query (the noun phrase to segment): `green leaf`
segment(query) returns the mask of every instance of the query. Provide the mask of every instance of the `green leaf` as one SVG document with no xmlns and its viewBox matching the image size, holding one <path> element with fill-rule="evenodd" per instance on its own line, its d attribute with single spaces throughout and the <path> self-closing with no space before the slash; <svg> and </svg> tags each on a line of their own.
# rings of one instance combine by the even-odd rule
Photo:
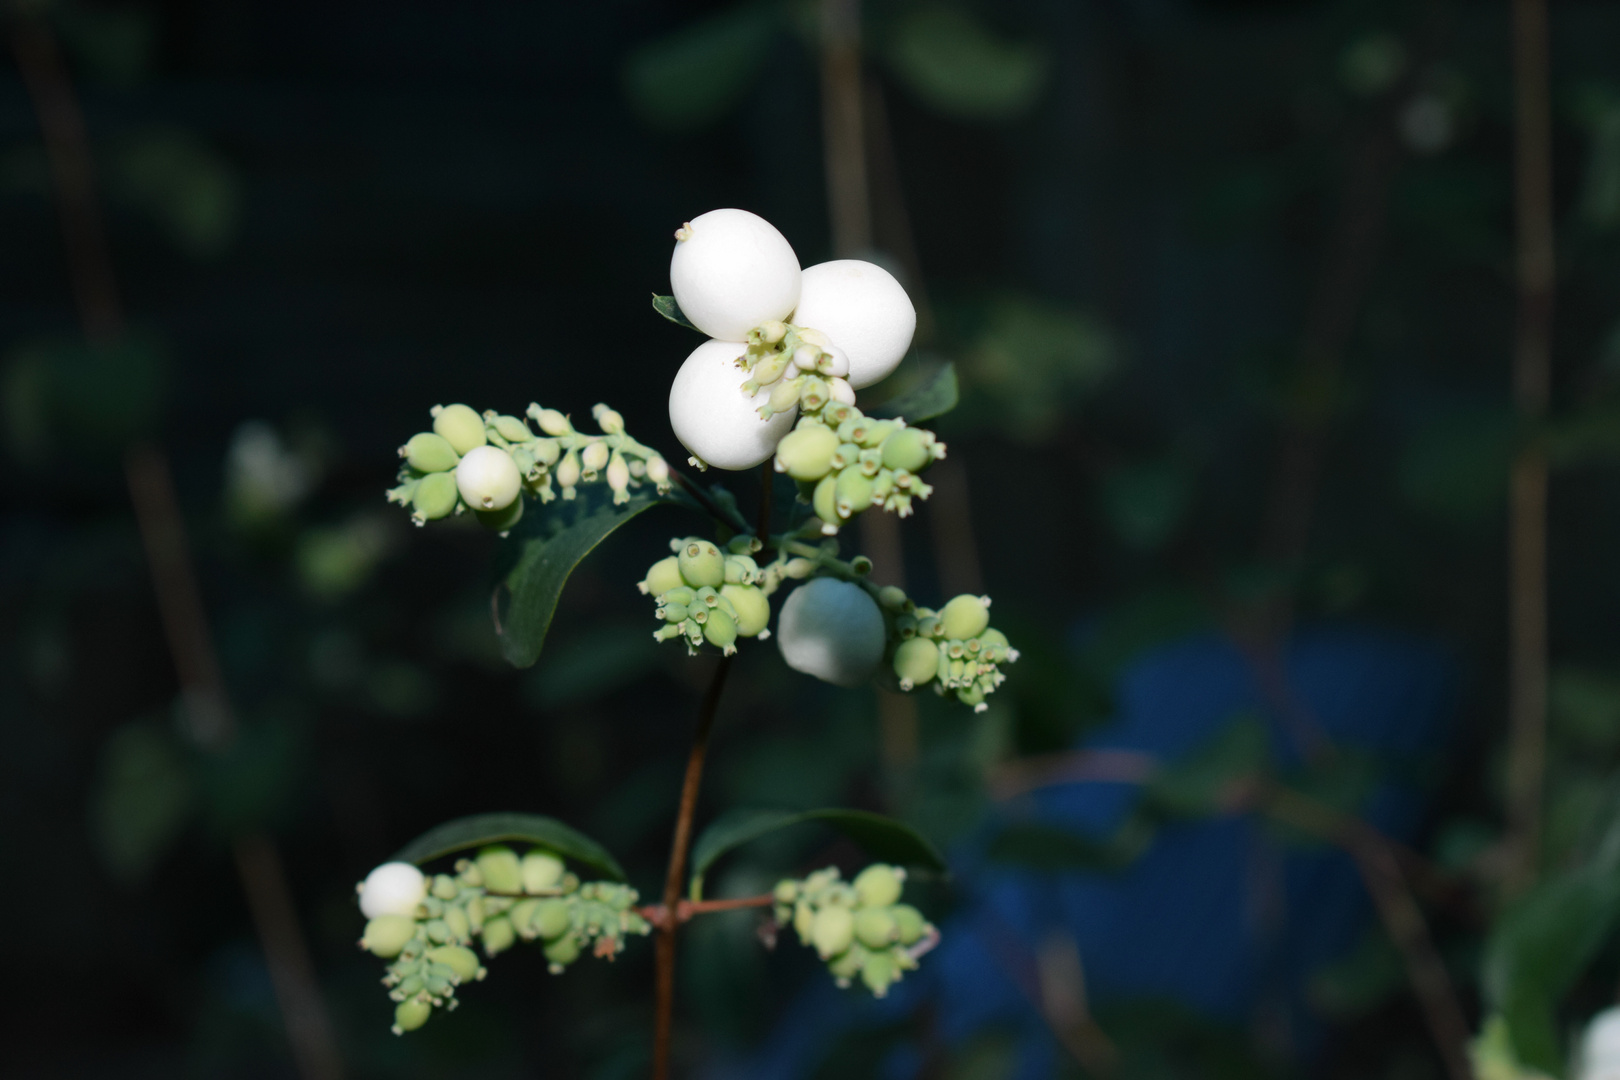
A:
<svg viewBox="0 0 1620 1080">
<path fill-rule="evenodd" d="M 655 311 L 669 321 L 685 328 L 701 332 L 696 326 L 689 321 L 679 307 L 673 296 L 654 294 L 652 304 Z"/>
<path fill-rule="evenodd" d="M 1011 119 L 1031 108 L 1045 85 L 1051 65 L 1049 51 L 1041 44 L 1008 41 L 998 38 L 963 11 L 929 5 L 914 10 L 895 25 L 886 58 L 897 77 L 917 99 L 936 110 L 966 121 L 993 122 Z"/>
<path fill-rule="evenodd" d="M 579 498 L 571 502 L 552 502 L 543 512 L 526 514 L 515 532 L 528 532 L 511 540 L 498 573 L 496 627 L 504 657 L 516 667 L 529 667 L 537 661 L 564 585 L 576 566 L 611 533 L 639 514 L 667 500 L 656 496 L 639 496 L 622 505 L 612 504 L 603 484 L 581 488 Z M 502 590 L 506 595 L 505 603 L 500 602 Z"/>
<path fill-rule="evenodd" d="M 1270 765 L 1270 739 L 1264 724 L 1253 716 L 1238 718 L 1194 752 L 1161 770 L 1147 785 L 1145 795 L 1149 805 L 1172 816 L 1203 816 L 1222 812 L 1227 798 L 1239 784 L 1267 773 Z"/>
<path fill-rule="evenodd" d="M 1620 912 L 1620 869 L 1610 857 L 1542 882 L 1495 924 L 1485 944 L 1482 985 L 1488 1002 L 1503 1018 L 1519 1060 L 1535 1068 L 1556 1074 L 1562 1072 L 1562 1041 L 1554 1010 L 1562 997 L 1607 939 Z"/>
<path fill-rule="evenodd" d="M 946 865 L 942 855 L 919 833 L 909 825 L 871 812 L 831 808 L 797 812 L 784 810 L 737 808 L 724 813 L 706 828 L 694 844 L 691 861 L 691 896 L 701 899 L 703 878 L 717 860 L 732 849 L 768 834 L 791 826 L 814 822 L 833 828 L 858 844 L 870 855 L 881 861 L 918 866 L 944 873 Z"/>
<path fill-rule="evenodd" d="M 953 410 L 959 402 L 959 386 L 954 363 L 946 362 L 921 384 L 875 408 L 871 414 L 881 418 L 903 417 L 913 423 L 936 418 Z"/>
<path fill-rule="evenodd" d="M 614 857 L 599 843 L 562 822 L 544 815 L 509 812 L 495 812 L 464 817 L 436 826 L 407 844 L 394 855 L 394 860 L 422 864 L 451 854 L 501 842 L 533 843 L 590 867 L 617 881 L 625 881 L 626 875 Z"/>
<path fill-rule="evenodd" d="M 668 131 L 690 131 L 717 120 L 739 102 L 771 56 L 770 44 L 780 18 L 775 4 L 747 3 L 695 22 L 671 34 L 637 47 L 627 58 L 621 71 L 623 88 L 634 110 L 650 125 Z"/>
<path fill-rule="evenodd" d="M 194 803 L 195 787 L 183 748 L 171 730 L 155 721 L 136 721 L 117 729 L 102 747 L 98 780 L 92 798 L 90 817 L 92 832 L 109 872 L 123 881 L 136 881 L 146 876 L 184 829 Z"/>
</svg>

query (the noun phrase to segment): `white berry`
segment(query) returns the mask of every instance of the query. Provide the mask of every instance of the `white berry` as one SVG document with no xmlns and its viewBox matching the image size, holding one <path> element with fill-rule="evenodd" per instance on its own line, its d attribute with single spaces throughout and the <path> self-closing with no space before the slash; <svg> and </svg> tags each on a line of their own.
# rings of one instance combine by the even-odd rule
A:
<svg viewBox="0 0 1620 1080">
<path fill-rule="evenodd" d="M 1607 1080 L 1620 1075 L 1620 1008 L 1610 1008 L 1596 1015 L 1589 1024 L 1583 1037 L 1579 1053 L 1578 1070 L 1579 1080 Z"/>
<path fill-rule="evenodd" d="M 778 621 L 778 643 L 785 662 L 793 669 L 843 687 L 858 687 L 875 673 L 884 653 L 885 633 L 882 615 L 876 603 L 859 585 L 823 577 L 812 580 L 792 592 L 783 604 Z"/>
<path fill-rule="evenodd" d="M 908 351 L 916 326 L 916 310 L 901 284 L 887 271 L 873 263 L 856 260 L 835 260 L 804 269 L 799 302 L 791 320 L 795 325 L 818 330 L 847 355 L 849 368 L 848 381 L 857 389 L 874 384 L 893 372 Z"/>
<path fill-rule="evenodd" d="M 427 894 L 427 882 L 421 871 L 414 865 L 404 862 L 389 862 L 376 867 L 366 878 L 361 888 L 359 903 L 362 912 L 369 920 L 389 915 L 413 916 L 418 906 Z"/>
<path fill-rule="evenodd" d="M 516 464 L 507 452 L 497 447 L 487 445 L 470 450 L 455 468 L 456 483 L 463 500 L 472 508 L 480 510 L 498 510 L 506 508 L 518 497 L 521 485 L 521 476 Z"/>
<path fill-rule="evenodd" d="M 750 330 L 769 322 L 786 320 L 799 300 L 801 279 L 799 262 L 791 246 L 778 230 L 763 218 L 741 209 L 718 209 L 699 215 L 679 229 L 670 268 L 671 289 L 684 316 L 704 333 L 721 340 L 742 340 Z"/>
<path fill-rule="evenodd" d="M 748 348 L 742 343 L 710 340 L 692 352 L 675 377 L 669 398 L 671 426 L 677 438 L 692 454 L 707 465 L 729 470 L 747 470 L 771 458 L 780 439 L 792 429 L 796 408 L 761 419 L 756 410 L 770 398 L 770 388 L 762 388 L 750 396 L 740 388 L 748 376 L 735 362 Z"/>
</svg>

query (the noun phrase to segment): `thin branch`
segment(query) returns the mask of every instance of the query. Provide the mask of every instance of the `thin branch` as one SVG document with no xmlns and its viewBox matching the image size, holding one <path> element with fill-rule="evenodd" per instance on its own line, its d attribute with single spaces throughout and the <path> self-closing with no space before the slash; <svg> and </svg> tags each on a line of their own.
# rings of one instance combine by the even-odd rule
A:
<svg viewBox="0 0 1620 1080">
<path fill-rule="evenodd" d="M 1544 447 L 1535 440 L 1525 446 L 1511 468 L 1509 546 L 1509 721 L 1510 733 L 1507 786 L 1509 857 L 1505 886 L 1511 894 L 1533 884 L 1538 868 L 1544 781 L 1548 668 L 1547 533 L 1548 466 Z M 1525 429 L 1533 429 L 1547 414 L 1550 392 L 1550 361 L 1555 279 L 1551 178 L 1548 30 L 1545 0 L 1513 0 L 1513 30 L 1516 252 L 1518 316 L 1513 373 L 1514 400 Z"/>
<path fill-rule="evenodd" d="M 718 663 L 700 707 L 697 728 L 689 755 L 673 837 L 662 905 L 666 913 L 673 910 L 678 912 L 694 817 L 710 735 L 733 656 L 723 656 Z M 674 994 L 674 974 L 678 920 L 671 921 L 666 916 L 661 925 L 655 948 L 656 1007 L 654 1041 L 654 1080 L 669 1080 Z"/>
<path fill-rule="evenodd" d="M 675 906 L 675 923 L 686 923 L 698 915 L 744 909 L 767 907 L 776 902 L 773 894 L 768 893 L 749 897 L 700 901 L 680 899 Z M 664 903 L 641 906 L 637 911 L 657 928 L 664 929 L 670 925 L 669 909 Z"/>
</svg>

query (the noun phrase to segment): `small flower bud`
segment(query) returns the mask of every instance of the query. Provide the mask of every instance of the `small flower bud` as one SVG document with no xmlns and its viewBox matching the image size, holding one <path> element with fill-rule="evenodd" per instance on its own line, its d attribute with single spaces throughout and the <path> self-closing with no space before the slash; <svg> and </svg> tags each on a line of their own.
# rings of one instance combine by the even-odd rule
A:
<svg viewBox="0 0 1620 1080">
<path fill-rule="evenodd" d="M 775 344 L 781 342 L 786 335 L 787 329 L 786 325 L 778 320 L 770 320 L 756 329 L 761 341 L 767 344 Z"/>
<path fill-rule="evenodd" d="M 628 493 L 631 471 L 629 465 L 621 454 L 615 452 L 606 468 L 606 481 L 608 485 L 615 493 L 615 502 L 628 501 Z"/>
<path fill-rule="evenodd" d="M 489 422 L 489 426 L 493 427 L 496 434 L 506 441 L 512 443 L 521 443 L 530 441 L 534 437 L 532 432 L 521 418 L 508 415 L 497 415 Z"/>
<path fill-rule="evenodd" d="M 557 410 L 540 408 L 531 405 L 529 414 L 545 434 L 555 437 L 560 437 L 572 433 L 573 429 L 566 416 Z"/>
<path fill-rule="evenodd" d="M 605 404 L 600 403 L 592 407 L 592 414 L 602 432 L 606 434 L 621 434 L 624 430 L 624 421 L 622 415 Z"/>
<path fill-rule="evenodd" d="M 405 1032 L 415 1030 L 423 1026 L 431 1015 L 432 1005 L 419 997 L 413 997 L 402 1002 L 396 1007 L 395 1020 L 392 1030 L 394 1034 L 401 1035 Z"/>
<path fill-rule="evenodd" d="M 807 377 L 801 385 L 799 400 L 805 410 L 813 412 L 819 410 L 827 404 L 830 399 L 829 383 L 817 377 Z"/>
<path fill-rule="evenodd" d="M 844 378 L 835 377 L 828 380 L 829 386 L 829 393 L 831 401 L 848 406 L 854 406 L 856 402 L 856 396 L 855 391 L 851 384 Z"/>
<path fill-rule="evenodd" d="M 407 915 L 387 914 L 369 919 L 359 945 L 380 958 L 391 958 L 397 956 L 417 932 L 417 922 Z"/>
<path fill-rule="evenodd" d="M 532 444 L 531 451 L 537 463 L 548 468 L 556 464 L 559 459 L 561 452 L 560 444 L 554 439 L 539 439 Z"/>
<path fill-rule="evenodd" d="M 802 384 L 799 378 L 779 380 L 771 389 L 765 408 L 769 410 L 769 414 L 787 413 L 798 404 Z"/>
<path fill-rule="evenodd" d="M 829 345 L 822 353 L 816 368 L 822 375 L 834 377 L 847 377 L 850 370 L 849 356 L 841 349 L 835 345 Z"/>
<path fill-rule="evenodd" d="M 661 487 L 669 483 L 669 468 L 667 462 L 660 456 L 654 456 L 647 459 L 646 470 L 647 478 Z"/>
<path fill-rule="evenodd" d="M 436 433 L 424 432 L 413 436 L 400 450 L 400 454 L 412 468 L 427 473 L 447 471 L 454 468 L 460 457 L 448 441 Z"/>
<path fill-rule="evenodd" d="M 607 465 L 610 451 L 605 442 L 593 442 L 586 445 L 582 453 L 582 460 L 583 474 L 586 480 L 592 479 Z"/>
<path fill-rule="evenodd" d="M 474 410 L 463 404 L 453 404 L 448 406 L 435 407 L 433 426 L 434 432 L 445 438 L 457 453 L 463 455 L 474 448 L 486 445 L 487 440 L 483 418 Z"/>
<path fill-rule="evenodd" d="M 799 896 L 799 883 L 791 879 L 784 879 L 777 884 L 773 892 L 774 899 L 779 903 L 785 905 L 792 905 Z"/>
<path fill-rule="evenodd" d="M 756 387 L 768 386 L 780 379 L 787 370 L 789 359 L 781 353 L 766 356 L 759 360 L 750 371 L 748 381 Z"/>
<path fill-rule="evenodd" d="M 946 639 L 959 641 L 976 637 L 985 631 L 989 624 L 989 598 L 964 594 L 950 600 L 940 612 L 940 629 Z"/>
<path fill-rule="evenodd" d="M 874 864 L 865 868 L 854 880 L 852 884 L 861 907 L 885 908 L 897 902 L 901 894 L 905 873 L 902 869 L 884 864 Z"/>
<path fill-rule="evenodd" d="M 877 598 L 881 606 L 892 612 L 902 612 L 909 601 L 903 589 L 893 586 L 880 587 Z"/>
<path fill-rule="evenodd" d="M 572 497 L 569 493 L 580 482 L 581 474 L 581 468 L 578 454 L 571 449 L 558 465 L 555 473 L 558 484 L 564 489 L 564 498 Z"/>
<path fill-rule="evenodd" d="M 695 537 L 690 537 L 683 543 L 677 556 L 680 573 L 687 583 L 693 587 L 718 586 L 724 582 L 724 559 L 718 547 L 712 543 Z"/>
<path fill-rule="evenodd" d="M 458 486 L 453 472 L 439 472 L 423 477 L 416 487 L 412 497 L 413 512 L 412 517 L 419 522 L 440 519 L 449 515 L 456 507 L 458 500 Z"/>
<path fill-rule="evenodd" d="M 862 451 L 859 445 L 853 442 L 847 442 L 839 445 L 831 460 L 831 467 L 835 470 L 842 470 L 847 467 L 854 466 L 859 462 Z"/>
<path fill-rule="evenodd" d="M 578 958 L 581 951 L 579 939 L 574 934 L 566 934 L 548 943 L 543 950 L 553 974 L 560 974 L 566 966 Z"/>
<path fill-rule="evenodd" d="M 790 579 L 801 580 L 807 578 L 814 572 L 816 564 L 811 559 L 797 557 L 787 561 L 783 566 L 783 575 Z"/>
</svg>

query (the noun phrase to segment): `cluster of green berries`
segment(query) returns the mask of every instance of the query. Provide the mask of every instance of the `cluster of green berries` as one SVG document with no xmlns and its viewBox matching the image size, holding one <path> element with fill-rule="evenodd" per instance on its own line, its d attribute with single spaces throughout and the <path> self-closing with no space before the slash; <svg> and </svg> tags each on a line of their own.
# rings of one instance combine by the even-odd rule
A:
<svg viewBox="0 0 1620 1080">
<path fill-rule="evenodd" d="M 407 893 L 368 920 L 359 945 L 379 957 L 391 960 L 384 981 L 396 1006 L 393 1030 L 397 1035 L 423 1026 L 435 1007 L 456 1008 L 455 987 L 488 974 L 471 945 L 480 944 L 486 957 L 493 958 L 519 940 L 540 942 L 553 974 L 559 974 L 590 946 L 594 955 L 611 959 L 622 949 L 625 935 L 650 933 L 651 926 L 634 906 L 639 894 L 628 886 L 607 882 L 582 883 L 554 853 L 537 848 L 521 857 L 504 844 L 483 849 L 474 860 L 457 860 L 454 875 L 440 874 L 428 879 L 418 874 L 420 897 Z M 372 914 L 366 895 L 379 875 L 392 870 L 398 878 L 409 864 L 384 864 L 360 888 L 363 909 Z"/>
<path fill-rule="evenodd" d="M 890 632 L 893 672 L 905 692 L 931 683 L 940 695 L 952 691 L 959 700 L 979 711 L 986 710 L 985 698 L 1006 680 L 1000 666 L 1018 660 L 1018 650 L 1011 648 L 1006 635 L 989 626 L 990 597 L 965 594 L 955 597 L 937 611 L 916 607 L 893 587 L 880 591 L 879 602 L 891 613 Z"/>
<path fill-rule="evenodd" d="M 415 435 L 398 450 L 403 461 L 398 486 L 388 492 L 389 501 L 412 507 L 412 518 L 418 525 L 471 509 L 483 524 L 504 535 L 522 516 L 524 491 L 546 503 L 555 498 L 554 479 L 563 499 L 574 499 L 580 484 L 602 480 L 611 488 L 615 504 L 629 502 L 631 488 L 650 480 L 661 495 L 670 489 L 669 467 L 661 455 L 626 434 L 622 415 L 600 403 L 591 410 L 602 434 L 579 433 L 563 413 L 531 403 L 524 418 L 488 411 L 481 415 L 464 404 L 433 407 L 433 430 Z M 527 421 L 532 420 L 542 433 L 537 436 Z"/>
<path fill-rule="evenodd" d="M 747 350 L 735 361 L 749 376 L 740 389 L 752 399 L 763 389 L 767 399 L 755 410 L 763 420 L 801 405 L 807 411 L 819 410 L 831 400 L 853 405 L 855 398 L 854 391 L 847 380 L 851 367 L 847 355 L 818 330 L 771 320 L 746 334 Z"/>
<path fill-rule="evenodd" d="M 724 552 L 717 544 L 694 536 L 670 541 L 673 554 L 655 563 L 637 586 L 642 593 L 654 597 L 657 603 L 656 617 L 664 623 L 653 635 L 660 641 L 683 638 L 692 653 L 705 641 L 722 649 L 727 656 L 735 652 L 737 637 L 769 637 L 769 592 L 774 590 L 776 578 L 770 580 L 749 553 L 758 549 L 758 540 L 741 535 L 732 539 Z"/>
<path fill-rule="evenodd" d="M 815 948 L 840 987 L 847 987 L 857 976 L 880 999 L 908 971 L 917 969 L 919 957 L 937 945 L 939 933 L 914 907 L 899 903 L 905 872 L 900 868 L 877 863 L 864 869 L 851 883 L 843 882 L 835 866 L 816 872 L 801 880 L 784 880 L 775 887 L 775 916 L 779 926 L 793 925 L 802 944 Z"/>
<path fill-rule="evenodd" d="M 919 474 L 935 461 L 945 457 L 946 447 L 931 431 L 906 426 L 904 419 L 883 420 L 867 417 L 852 404 L 827 401 L 813 378 L 809 380 L 801 399 L 804 410 L 794 429 L 778 442 L 774 467 L 800 483 L 801 495 L 809 501 L 827 536 L 836 533 L 841 525 L 873 505 L 908 517 L 914 500 L 925 500 L 932 491 Z"/>
</svg>

